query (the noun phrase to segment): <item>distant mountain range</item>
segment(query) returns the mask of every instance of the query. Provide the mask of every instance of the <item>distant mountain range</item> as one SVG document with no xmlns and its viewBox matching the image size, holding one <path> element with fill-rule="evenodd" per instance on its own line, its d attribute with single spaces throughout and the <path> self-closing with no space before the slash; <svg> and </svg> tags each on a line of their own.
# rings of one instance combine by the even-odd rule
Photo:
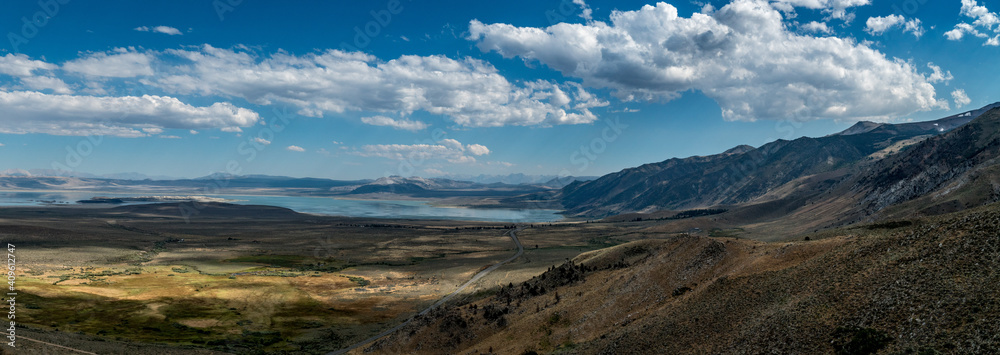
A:
<svg viewBox="0 0 1000 355">
<path fill-rule="evenodd" d="M 577 177 L 573 176 L 543 175 L 528 175 L 521 173 L 514 173 L 506 175 L 488 175 L 484 174 L 476 175 L 447 175 L 442 177 L 449 179 L 474 182 L 484 184 L 500 183 L 514 185 L 522 184 L 551 186 L 558 185 L 553 187 L 561 187 L 574 181 L 587 181 L 597 179 L 599 176 L 583 176 Z"/>
<path fill-rule="evenodd" d="M 298 178 L 283 176 L 259 175 L 235 175 L 223 173 L 216 173 L 192 179 L 181 179 L 162 176 L 149 176 L 137 173 L 128 173 L 97 175 L 85 173 L 45 169 L 10 169 L 0 171 L 0 187 L 13 188 L 58 188 L 62 187 L 83 188 L 127 188 L 131 186 L 150 186 L 194 189 L 217 183 L 227 189 L 273 189 L 277 188 L 296 189 L 299 194 L 312 193 L 317 195 L 387 193 L 425 197 L 436 197 L 436 191 L 465 190 L 467 195 L 474 195 L 469 190 L 491 190 L 504 189 L 513 191 L 520 189 L 523 193 L 533 192 L 540 189 L 558 189 L 573 182 L 590 180 L 595 177 L 585 177 L 513 174 L 509 175 L 481 175 L 471 180 L 460 180 L 448 178 L 431 178 L 391 176 L 372 180 L 337 180 L 318 178 Z M 456 195 L 452 192 L 443 194 L 450 196 Z M 504 193 L 506 197 L 512 194 Z"/>
<path fill-rule="evenodd" d="M 422 198 L 475 197 L 485 198 L 494 197 L 506 198 L 556 189 L 575 179 L 569 178 L 535 185 L 523 184 L 514 185 L 501 183 L 486 184 L 440 178 L 401 177 L 397 176 L 385 177 L 374 180 L 336 180 L 317 178 L 301 178 L 261 175 L 234 175 L 218 173 L 192 179 L 153 180 L 149 179 L 121 179 L 80 174 L 76 176 L 53 176 L 46 171 L 35 171 L 9 170 L 0 175 L 0 189 L 15 190 L 55 190 L 60 189 L 134 193 L 178 194 L 249 194 L 268 193 L 298 196 L 337 196 L 348 195 L 372 198 L 390 198 L 402 196 Z"/>
<path fill-rule="evenodd" d="M 0 171 L 0 177 L 66 177 L 89 178 L 120 180 L 172 180 L 177 178 L 173 177 L 156 175 L 152 176 L 133 172 L 127 173 L 106 174 L 100 175 L 71 171 L 48 169 L 9 169 Z"/>
<path fill-rule="evenodd" d="M 1000 102 L 982 108 L 932 121 L 897 124 L 861 122 L 840 133 L 818 138 L 803 137 L 791 141 L 778 140 L 759 147 L 739 146 L 717 155 L 676 158 L 624 170 L 590 181 L 569 184 L 551 197 L 560 201 L 570 216 L 597 217 L 628 213 L 701 208 L 724 205 L 746 205 L 774 200 L 785 191 L 816 192 L 816 182 L 807 178 L 826 174 L 834 180 L 820 179 L 826 185 L 848 180 L 857 185 L 847 189 L 871 191 L 874 196 L 864 198 L 866 213 L 873 213 L 892 204 L 915 198 L 955 178 L 974 179 L 967 174 L 995 165 L 989 152 L 991 120 L 996 118 Z M 918 154 L 937 154 L 925 157 Z"/>
<path fill-rule="evenodd" d="M 164 193 L 210 193 L 233 192 L 258 189 L 278 189 L 297 194 L 329 194 L 349 186 L 359 186 L 372 180 L 350 181 L 343 181 L 324 179 L 274 177 L 264 176 L 234 176 L 216 175 L 194 179 L 154 180 L 117 179 L 101 177 L 42 176 L 18 174 L 0 174 L 0 189 L 63 189 L 132 192 L 147 192 L 158 191 Z"/>
</svg>

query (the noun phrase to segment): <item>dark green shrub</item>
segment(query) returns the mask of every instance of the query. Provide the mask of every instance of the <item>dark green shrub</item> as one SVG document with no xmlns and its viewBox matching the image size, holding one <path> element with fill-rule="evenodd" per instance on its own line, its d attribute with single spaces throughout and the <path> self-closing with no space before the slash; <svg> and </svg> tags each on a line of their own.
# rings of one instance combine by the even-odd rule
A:
<svg viewBox="0 0 1000 355">
<path fill-rule="evenodd" d="M 853 326 L 846 327 L 838 327 L 834 332 L 832 345 L 836 354 L 847 355 L 862 355 L 873 354 L 884 348 L 893 339 L 883 331 L 871 328 L 864 328 Z"/>
</svg>

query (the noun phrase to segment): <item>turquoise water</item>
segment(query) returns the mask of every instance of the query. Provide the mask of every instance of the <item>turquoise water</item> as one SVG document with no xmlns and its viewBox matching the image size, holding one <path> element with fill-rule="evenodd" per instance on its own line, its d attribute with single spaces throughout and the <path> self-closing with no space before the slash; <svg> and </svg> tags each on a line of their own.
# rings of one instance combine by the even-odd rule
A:
<svg viewBox="0 0 1000 355">
<path fill-rule="evenodd" d="M 321 197 L 275 196 L 230 195 L 209 195 L 209 197 L 226 198 L 236 204 L 269 205 L 287 208 L 303 213 L 326 215 L 396 219 L 440 219 L 535 223 L 556 221 L 562 219 L 557 210 L 525 209 L 491 209 L 456 207 L 438 207 L 432 206 L 423 201 L 367 200 L 352 200 Z M 118 197 L 131 197 L 155 195 L 163 195 L 158 193 L 148 194 L 85 192 L 10 192 L 0 192 L 0 206 L 36 206 L 49 205 L 82 206 L 75 202 L 97 196 Z M 109 207 L 116 205 L 102 205 L 98 207 Z"/>
</svg>

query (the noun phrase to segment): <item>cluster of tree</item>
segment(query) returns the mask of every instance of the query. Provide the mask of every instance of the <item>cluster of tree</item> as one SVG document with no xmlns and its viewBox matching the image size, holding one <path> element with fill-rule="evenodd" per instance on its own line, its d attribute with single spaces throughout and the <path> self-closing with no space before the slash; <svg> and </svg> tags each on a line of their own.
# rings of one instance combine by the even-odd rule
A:
<svg viewBox="0 0 1000 355">
<path fill-rule="evenodd" d="M 719 214 L 729 211 L 726 209 L 696 209 L 692 210 L 688 210 L 680 212 L 674 215 L 669 217 L 657 218 L 646 218 L 638 217 L 630 220 L 634 222 L 639 221 L 668 220 L 672 220 L 691 218 L 712 215 Z"/>
<path fill-rule="evenodd" d="M 499 289 L 496 296 L 498 301 L 509 304 L 512 302 L 519 302 L 528 298 L 545 294 L 550 290 L 556 289 L 558 287 L 584 281 L 586 274 L 596 269 L 585 265 L 578 265 L 571 261 L 561 265 L 552 267 L 544 273 L 520 284 L 516 286 L 511 283 Z"/>
</svg>

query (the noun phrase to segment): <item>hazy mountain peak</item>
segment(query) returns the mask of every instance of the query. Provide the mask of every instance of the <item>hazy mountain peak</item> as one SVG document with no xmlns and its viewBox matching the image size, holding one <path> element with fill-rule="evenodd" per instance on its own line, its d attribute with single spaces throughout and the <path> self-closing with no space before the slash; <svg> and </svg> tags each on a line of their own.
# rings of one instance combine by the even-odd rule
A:
<svg viewBox="0 0 1000 355">
<path fill-rule="evenodd" d="M 722 153 L 727 155 L 734 154 L 740 154 L 748 152 L 753 150 L 757 148 L 755 148 L 749 145 L 739 145 L 735 147 L 729 149 Z"/>
<path fill-rule="evenodd" d="M 431 180 L 420 177 L 415 176 L 411 177 L 404 177 L 396 175 L 392 175 L 394 176 L 382 177 L 377 179 L 370 184 L 377 185 L 382 185 L 405 184 L 409 183 L 414 184 L 424 185 L 426 186 L 435 183 Z"/>
<path fill-rule="evenodd" d="M 52 169 L 24 169 L 14 168 L 0 171 L 0 176 L 7 177 L 63 177 L 86 178 L 117 180 L 144 180 L 148 179 L 157 180 L 169 180 L 175 178 L 164 176 L 151 176 L 134 172 L 117 173 L 100 175 L 83 172 Z"/>
<path fill-rule="evenodd" d="M 23 169 L 8 169 L 6 170 L 0 171 L 0 176 L 13 177 L 29 177 L 33 175 L 28 171 Z"/>
<path fill-rule="evenodd" d="M 847 129 L 833 135 L 852 135 L 864 133 L 871 131 L 877 128 L 883 124 L 869 121 L 860 121 Z"/>
</svg>

